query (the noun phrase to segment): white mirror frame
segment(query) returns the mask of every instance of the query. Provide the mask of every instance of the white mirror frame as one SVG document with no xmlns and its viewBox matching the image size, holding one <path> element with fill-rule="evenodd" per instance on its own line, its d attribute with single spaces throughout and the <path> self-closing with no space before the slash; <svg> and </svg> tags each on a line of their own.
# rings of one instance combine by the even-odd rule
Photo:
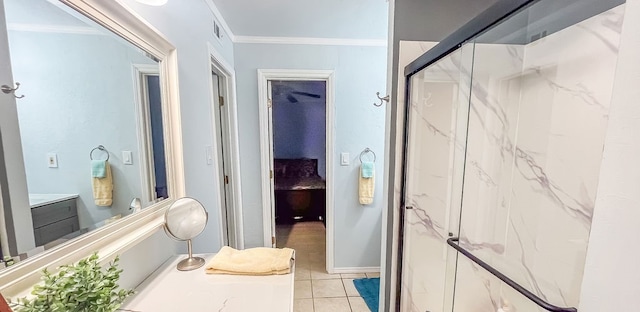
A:
<svg viewBox="0 0 640 312">
<path fill-rule="evenodd" d="M 179 104 L 177 56 L 175 47 L 152 26 L 118 0 L 58 0 L 92 19 L 160 60 L 160 66 L 163 108 L 163 118 L 169 199 L 156 203 L 133 215 L 121 219 L 17 264 L 10 268 L 0 271 L 0 291 L 6 297 L 15 297 L 22 296 L 40 281 L 42 269 L 47 268 L 51 271 L 62 265 L 76 262 L 97 251 L 102 262 L 106 262 L 136 245 L 162 228 L 166 209 L 177 199 L 185 196 L 185 189 Z"/>
</svg>

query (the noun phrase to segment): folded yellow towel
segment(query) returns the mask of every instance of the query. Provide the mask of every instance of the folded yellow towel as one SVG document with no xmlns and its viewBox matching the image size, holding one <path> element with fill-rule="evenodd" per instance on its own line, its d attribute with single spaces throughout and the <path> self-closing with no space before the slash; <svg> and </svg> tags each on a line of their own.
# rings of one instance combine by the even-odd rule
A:
<svg viewBox="0 0 640 312">
<path fill-rule="evenodd" d="M 365 205 L 371 204 L 373 203 L 375 183 L 375 173 L 371 172 L 371 178 L 364 178 L 362 172 L 363 168 L 361 166 L 359 177 L 359 188 L 358 192 L 360 204 Z"/>
<path fill-rule="evenodd" d="M 94 201 L 97 206 L 103 206 L 107 207 L 112 205 L 113 189 L 113 180 L 110 165 L 107 161 L 105 165 L 106 169 L 106 173 L 104 178 L 100 178 L 92 177 L 92 184 Z"/>
<path fill-rule="evenodd" d="M 227 246 L 223 246 L 220 250 L 212 259 L 204 269 L 207 274 L 256 275 L 270 275 L 289 274 L 291 271 L 294 250 L 289 248 L 284 248 L 280 249 L 261 247 L 242 250 L 237 250 Z"/>
</svg>

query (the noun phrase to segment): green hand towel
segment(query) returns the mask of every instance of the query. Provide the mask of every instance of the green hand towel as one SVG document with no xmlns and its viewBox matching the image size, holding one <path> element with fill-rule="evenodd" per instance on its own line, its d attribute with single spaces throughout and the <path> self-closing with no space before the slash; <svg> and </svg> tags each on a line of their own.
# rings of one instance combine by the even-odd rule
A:
<svg viewBox="0 0 640 312">
<path fill-rule="evenodd" d="M 92 160 L 91 165 L 91 173 L 93 178 L 104 178 L 106 175 L 106 160 Z"/>
<path fill-rule="evenodd" d="M 361 174 L 363 178 L 369 178 L 373 177 L 374 173 L 375 164 L 374 162 L 370 162 L 364 161 L 366 162 L 362 162 L 361 167 Z"/>
</svg>

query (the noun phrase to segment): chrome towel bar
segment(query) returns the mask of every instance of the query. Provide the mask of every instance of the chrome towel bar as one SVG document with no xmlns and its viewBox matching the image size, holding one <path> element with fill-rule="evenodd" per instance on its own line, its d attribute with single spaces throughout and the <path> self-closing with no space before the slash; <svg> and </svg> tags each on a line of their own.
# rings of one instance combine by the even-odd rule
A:
<svg viewBox="0 0 640 312">
<path fill-rule="evenodd" d="M 553 312 L 577 312 L 577 309 L 573 307 L 558 307 L 547 302 L 517 283 L 488 264 L 475 256 L 470 252 L 459 245 L 459 237 L 448 238 L 446 243 L 468 258 L 472 261 L 480 266 L 505 283 L 521 294 L 526 297 L 545 310 Z"/>
</svg>

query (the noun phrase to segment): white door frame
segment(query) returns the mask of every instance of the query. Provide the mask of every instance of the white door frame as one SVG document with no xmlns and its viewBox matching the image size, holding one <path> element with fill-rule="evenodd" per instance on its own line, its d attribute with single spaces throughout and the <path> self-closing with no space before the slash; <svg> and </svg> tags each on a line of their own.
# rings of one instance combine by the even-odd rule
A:
<svg viewBox="0 0 640 312">
<path fill-rule="evenodd" d="M 233 231 L 237 241 L 228 243 L 234 248 L 239 249 L 244 249 L 243 213 L 241 185 L 240 180 L 240 160 L 237 111 L 236 88 L 236 77 L 234 68 L 224 60 L 224 57 L 208 42 L 208 48 L 206 72 L 211 88 L 210 96 L 211 106 L 213 148 L 216 149 L 224 142 L 220 142 L 215 133 L 217 133 L 215 128 L 220 126 L 216 120 L 213 109 L 217 109 L 218 100 L 214 98 L 213 86 L 212 67 L 218 69 L 221 78 L 225 80 L 223 94 L 225 97 L 226 102 L 221 117 L 227 120 L 229 138 L 228 139 L 230 145 L 226 151 L 229 155 L 231 172 L 230 173 L 230 189 L 232 204 L 226 207 L 233 209 L 233 220 L 232 224 L 228 224 L 228 231 Z M 223 203 L 222 194 L 217 194 L 218 210 L 218 214 L 220 234 L 220 246 L 224 245 L 223 221 L 224 223 L 222 211 Z M 215 176 L 219 178 L 218 165 L 222 160 L 218 158 L 218 153 L 214 153 L 213 158 L 215 162 L 214 167 Z"/>
<path fill-rule="evenodd" d="M 134 95 L 137 117 L 137 129 L 139 154 L 138 161 L 141 164 L 140 169 L 142 192 L 142 206 L 145 207 L 155 202 L 155 183 L 154 160 L 152 150 L 150 117 L 148 93 L 146 82 L 142 79 L 147 75 L 160 75 L 160 69 L 158 65 L 146 64 L 132 64 L 133 81 L 135 90 Z"/>
<path fill-rule="evenodd" d="M 259 107 L 260 128 L 261 180 L 263 215 L 264 246 L 271 248 L 274 224 L 274 218 L 271 207 L 272 200 L 270 172 L 271 168 L 270 150 L 269 127 L 268 91 L 268 80 L 288 80 L 292 81 L 309 80 L 326 81 L 326 221 L 326 269 L 328 273 L 334 273 L 334 189 L 333 185 L 334 165 L 334 147 L 335 125 L 334 121 L 335 107 L 335 70 L 295 70 L 273 69 L 258 69 Z"/>
</svg>

